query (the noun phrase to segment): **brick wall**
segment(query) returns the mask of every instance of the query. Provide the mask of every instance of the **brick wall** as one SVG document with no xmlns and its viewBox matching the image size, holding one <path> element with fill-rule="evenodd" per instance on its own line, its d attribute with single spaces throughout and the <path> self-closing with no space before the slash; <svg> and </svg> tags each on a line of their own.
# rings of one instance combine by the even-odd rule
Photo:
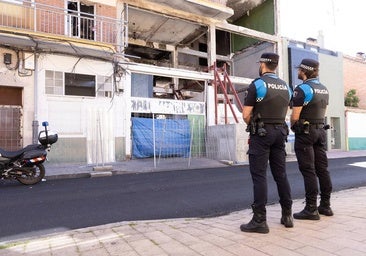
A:
<svg viewBox="0 0 366 256">
<path fill-rule="evenodd" d="M 344 86 L 345 94 L 352 89 L 356 89 L 356 93 L 360 100 L 359 104 L 359 108 L 366 109 L 366 81 L 365 77 L 366 71 L 366 62 L 359 58 L 345 56 L 343 61 L 344 77 Z"/>
<path fill-rule="evenodd" d="M 96 15 L 101 16 L 109 17 L 112 18 L 116 19 L 117 18 L 117 14 L 116 7 L 105 5 L 103 5 L 99 3 L 95 5 L 96 9 Z"/>
<path fill-rule="evenodd" d="M 58 9 L 59 15 L 55 15 L 56 10 L 52 10 L 49 12 L 46 11 L 45 7 L 41 6 L 42 11 L 38 10 L 37 13 L 37 31 L 41 32 L 57 34 L 63 35 L 64 33 L 65 20 L 64 17 Z M 37 3 L 55 7 L 56 8 L 65 8 L 65 3 L 64 1 L 54 0 L 38 0 Z"/>
<path fill-rule="evenodd" d="M 34 2 L 44 4 L 51 6 L 62 8 L 64 8 L 65 4 L 65 2 L 64 1 L 56 0 L 37 0 Z"/>
</svg>

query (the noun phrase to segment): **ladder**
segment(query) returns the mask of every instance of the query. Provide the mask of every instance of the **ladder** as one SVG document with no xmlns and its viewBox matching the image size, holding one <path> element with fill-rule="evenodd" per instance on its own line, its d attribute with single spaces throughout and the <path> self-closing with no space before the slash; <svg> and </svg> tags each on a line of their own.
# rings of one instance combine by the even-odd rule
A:
<svg viewBox="0 0 366 256">
<path fill-rule="evenodd" d="M 231 111 L 236 123 L 240 123 L 233 107 L 233 105 L 236 103 L 232 102 L 233 96 L 239 106 L 241 111 L 243 108 L 242 104 L 234 87 L 227 72 L 226 63 L 220 68 L 216 67 L 216 61 L 213 66 L 209 69 L 214 71 L 214 77 L 213 84 L 214 88 L 215 106 L 215 124 L 218 125 L 218 112 L 219 96 L 222 92 L 224 99 L 225 124 L 228 124 L 227 111 L 227 104 Z"/>
</svg>

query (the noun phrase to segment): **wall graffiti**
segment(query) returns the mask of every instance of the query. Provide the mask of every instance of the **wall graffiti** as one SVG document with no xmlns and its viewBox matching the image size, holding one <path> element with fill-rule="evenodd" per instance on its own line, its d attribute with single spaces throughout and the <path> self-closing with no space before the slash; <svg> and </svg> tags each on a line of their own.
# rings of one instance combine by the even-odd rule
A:
<svg viewBox="0 0 366 256">
<path fill-rule="evenodd" d="M 205 102 L 185 101 L 159 99 L 143 98 L 131 97 L 131 111 L 135 113 L 151 113 L 168 114 L 191 115 L 205 115 Z"/>
</svg>

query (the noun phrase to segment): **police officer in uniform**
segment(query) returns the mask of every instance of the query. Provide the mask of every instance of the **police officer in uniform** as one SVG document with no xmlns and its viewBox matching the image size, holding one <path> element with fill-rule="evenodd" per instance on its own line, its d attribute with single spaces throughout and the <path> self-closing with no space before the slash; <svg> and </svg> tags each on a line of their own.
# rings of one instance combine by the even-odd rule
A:
<svg viewBox="0 0 366 256">
<path fill-rule="evenodd" d="M 282 209 L 282 216 L 280 222 L 286 227 L 293 227 L 293 222 L 291 210 L 292 206 L 291 189 L 287 178 L 286 169 L 286 160 L 285 143 L 288 133 L 288 128 L 285 122 L 285 118 L 292 95 L 292 92 L 288 85 L 274 73 L 278 65 L 279 56 L 274 53 L 263 53 L 260 58 L 259 77 L 252 82 L 247 89 L 244 101 L 243 113 L 243 119 L 248 126 L 246 131 L 250 132 L 249 148 L 248 152 L 249 158 L 250 171 L 253 183 L 253 187 L 254 201 L 252 205 L 253 213 L 253 217 L 249 223 L 240 225 L 241 231 L 245 232 L 268 233 L 269 229 L 266 220 L 267 188 L 267 171 L 268 161 L 273 176 L 276 183 Z"/>
<path fill-rule="evenodd" d="M 305 208 L 300 212 L 294 214 L 293 218 L 298 219 L 320 220 L 319 213 L 328 216 L 332 216 L 333 212 L 330 206 L 330 198 L 332 190 L 332 184 L 328 168 L 328 159 L 326 153 L 326 132 L 324 122 L 325 114 L 329 99 L 329 93 L 326 87 L 320 83 L 318 78 L 319 68 L 319 62 L 312 59 L 303 59 L 298 67 L 298 78 L 304 81 L 295 88 L 292 102 L 291 127 L 295 134 L 295 151 L 298 162 L 299 169 L 303 176 L 304 180 L 306 203 Z M 317 208 L 318 185 L 319 180 L 321 201 Z"/>
</svg>

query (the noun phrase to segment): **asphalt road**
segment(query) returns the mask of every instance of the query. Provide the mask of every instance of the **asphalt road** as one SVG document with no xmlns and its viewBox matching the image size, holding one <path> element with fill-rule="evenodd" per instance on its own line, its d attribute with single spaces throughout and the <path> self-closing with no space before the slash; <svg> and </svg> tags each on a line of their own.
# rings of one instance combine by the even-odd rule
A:
<svg viewBox="0 0 366 256">
<path fill-rule="evenodd" d="M 249 207 L 252 202 L 252 183 L 248 166 L 233 166 L 222 168 L 173 171 L 118 175 L 110 177 L 52 180 L 40 183 L 34 186 L 24 186 L 17 182 L 1 181 L 0 185 L 1 195 L 0 242 L 37 235 L 122 221 L 145 220 L 187 217 L 204 217 L 222 215 Z M 357 167 L 349 164 L 356 162 L 366 162 L 366 157 L 329 159 L 330 168 L 333 181 L 334 191 L 355 187 L 366 186 L 366 168 Z M 294 199 L 304 198 L 304 190 L 302 177 L 297 168 L 297 162 L 287 162 L 288 174 Z M 270 173 L 268 179 L 269 203 L 278 203 L 277 189 Z"/>
</svg>

